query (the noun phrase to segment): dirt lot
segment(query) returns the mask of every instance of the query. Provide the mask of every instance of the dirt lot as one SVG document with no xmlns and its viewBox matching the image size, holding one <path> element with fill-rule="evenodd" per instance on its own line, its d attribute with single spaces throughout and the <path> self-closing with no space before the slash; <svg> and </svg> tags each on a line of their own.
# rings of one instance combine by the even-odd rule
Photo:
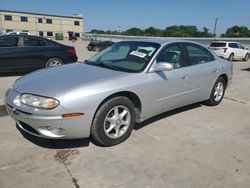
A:
<svg viewBox="0 0 250 188">
<path fill-rule="evenodd" d="M 22 188 L 45 188 L 58 187 L 62 188 L 121 187 L 143 187 L 194 188 L 208 187 L 245 188 L 250 187 L 250 61 L 246 62 L 236 61 L 234 65 L 234 74 L 233 83 L 226 93 L 225 98 L 218 107 L 210 107 L 196 104 L 159 115 L 141 124 L 138 124 L 129 139 L 125 142 L 117 146 L 105 148 L 96 145 L 89 139 L 58 141 L 40 139 L 21 133 L 15 126 L 13 120 L 7 115 L 2 106 L 0 106 L 0 188 L 11 188 L 15 187 Z M 11 86 L 16 77 L 0 77 L 0 105 L 3 105 L 3 99 L 6 89 Z M 86 51 L 86 42 L 74 42 L 80 60 L 83 60 L 94 54 Z"/>
</svg>

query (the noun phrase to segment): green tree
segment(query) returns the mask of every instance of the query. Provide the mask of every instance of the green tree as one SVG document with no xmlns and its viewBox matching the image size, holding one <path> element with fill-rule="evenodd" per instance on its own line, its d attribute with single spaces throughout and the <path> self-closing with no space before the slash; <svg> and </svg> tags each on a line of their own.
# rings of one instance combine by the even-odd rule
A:
<svg viewBox="0 0 250 188">
<path fill-rule="evenodd" d="M 135 36 L 143 36 L 144 35 L 144 31 L 139 28 L 135 27 L 131 28 L 127 30 L 124 32 L 123 33 L 124 35 Z"/>
<path fill-rule="evenodd" d="M 232 27 L 227 29 L 226 33 L 221 35 L 223 36 L 221 37 L 250 37 L 250 32 L 246 26 L 238 26 L 236 25 Z"/>
</svg>

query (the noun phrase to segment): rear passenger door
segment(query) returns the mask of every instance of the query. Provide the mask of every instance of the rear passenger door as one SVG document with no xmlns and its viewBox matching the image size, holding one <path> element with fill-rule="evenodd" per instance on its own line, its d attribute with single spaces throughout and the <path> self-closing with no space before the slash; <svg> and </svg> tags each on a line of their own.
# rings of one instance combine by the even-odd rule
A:
<svg viewBox="0 0 250 188">
<path fill-rule="evenodd" d="M 47 49 L 46 44 L 43 40 L 37 38 L 29 37 L 25 37 L 25 35 L 22 39 L 21 45 L 18 50 L 19 56 L 21 61 L 20 63 L 20 67 L 21 65 L 23 69 L 31 71 L 34 70 L 42 68 L 45 66 L 45 59 L 47 52 L 46 53 Z"/>
<path fill-rule="evenodd" d="M 187 55 L 189 60 L 189 77 L 190 81 L 189 102 L 193 103 L 208 99 L 210 95 L 211 90 L 215 81 L 218 76 L 219 72 L 219 66 L 217 62 L 211 52 L 204 47 L 191 43 L 185 43 Z"/>
</svg>

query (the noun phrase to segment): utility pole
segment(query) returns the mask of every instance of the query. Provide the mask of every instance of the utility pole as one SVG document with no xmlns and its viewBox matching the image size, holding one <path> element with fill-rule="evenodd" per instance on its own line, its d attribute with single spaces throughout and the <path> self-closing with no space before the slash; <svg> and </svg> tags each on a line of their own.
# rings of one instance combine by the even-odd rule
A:
<svg viewBox="0 0 250 188">
<path fill-rule="evenodd" d="M 215 18 L 215 22 L 214 29 L 213 36 L 216 37 L 216 30 L 217 26 L 218 18 Z"/>
</svg>

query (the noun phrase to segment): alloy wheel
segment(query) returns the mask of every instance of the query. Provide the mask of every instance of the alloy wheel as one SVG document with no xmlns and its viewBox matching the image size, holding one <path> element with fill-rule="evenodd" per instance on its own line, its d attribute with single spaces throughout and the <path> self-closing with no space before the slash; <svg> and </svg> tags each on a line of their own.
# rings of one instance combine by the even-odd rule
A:
<svg viewBox="0 0 250 188">
<path fill-rule="evenodd" d="M 131 114 L 128 108 L 120 105 L 121 106 L 116 106 L 109 111 L 106 116 L 104 122 L 104 130 L 106 134 L 109 138 L 116 139 L 122 136 L 128 129 L 131 123 Z"/>
</svg>

